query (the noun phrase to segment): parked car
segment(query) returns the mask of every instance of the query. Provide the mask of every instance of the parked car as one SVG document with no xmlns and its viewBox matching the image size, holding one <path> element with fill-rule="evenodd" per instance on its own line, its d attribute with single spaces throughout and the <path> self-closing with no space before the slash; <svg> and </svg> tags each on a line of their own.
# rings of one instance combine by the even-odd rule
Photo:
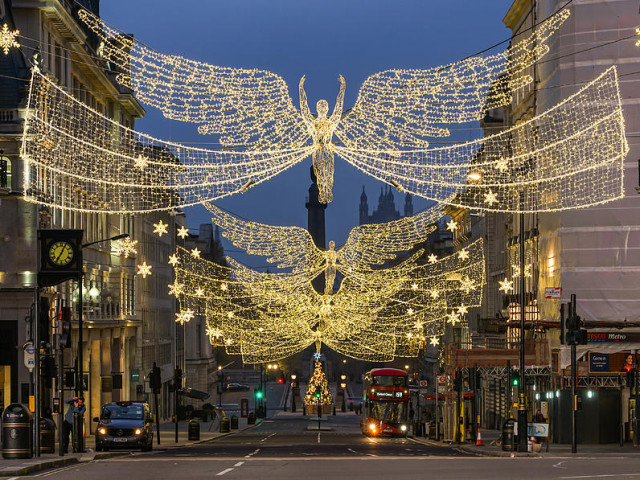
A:
<svg viewBox="0 0 640 480">
<path fill-rule="evenodd" d="M 95 439 L 96 451 L 107 451 L 112 448 L 139 448 L 143 451 L 150 451 L 153 446 L 153 418 L 148 404 L 141 402 L 121 401 L 106 404 L 103 406 L 100 417 L 94 417 L 94 421 L 98 422 Z"/>
<path fill-rule="evenodd" d="M 237 383 L 228 383 L 226 389 L 228 392 L 241 391 L 247 391 L 251 389 L 248 385 Z"/>
</svg>

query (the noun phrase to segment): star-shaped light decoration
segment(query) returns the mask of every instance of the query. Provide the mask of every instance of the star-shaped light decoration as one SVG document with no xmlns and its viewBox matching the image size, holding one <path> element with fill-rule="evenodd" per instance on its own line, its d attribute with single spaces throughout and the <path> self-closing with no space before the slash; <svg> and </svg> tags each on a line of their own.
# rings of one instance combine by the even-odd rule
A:
<svg viewBox="0 0 640 480">
<path fill-rule="evenodd" d="M 225 345 L 227 345 L 228 346 L 233 344 L 233 340 L 231 339 L 225 339 L 224 341 Z"/>
<path fill-rule="evenodd" d="M 148 157 L 142 155 L 138 155 L 138 156 L 134 161 L 134 167 L 139 169 L 141 170 L 145 169 L 148 165 L 149 159 Z"/>
<path fill-rule="evenodd" d="M 138 240 L 133 240 L 128 237 L 119 241 L 115 247 L 116 253 L 128 258 L 133 255 L 137 254 L 137 248 Z"/>
<path fill-rule="evenodd" d="M 191 255 L 195 258 L 200 258 L 201 251 L 196 247 L 191 250 Z"/>
<path fill-rule="evenodd" d="M 453 311 L 446 315 L 446 322 L 451 324 L 454 325 L 460 322 L 460 319 L 457 313 Z"/>
<path fill-rule="evenodd" d="M 177 296 L 183 293 L 184 286 L 183 284 L 179 284 L 176 279 L 176 281 L 172 284 L 168 284 L 169 290 L 169 294 L 172 295 Z"/>
<path fill-rule="evenodd" d="M 406 334 L 406 335 L 408 339 L 412 339 L 413 338 L 413 334 L 410 332 Z"/>
<path fill-rule="evenodd" d="M 407 310 L 407 314 L 409 315 L 413 315 L 414 313 L 414 312 L 413 308 L 408 308 Z"/>
<path fill-rule="evenodd" d="M 3 48 L 4 55 L 8 55 L 10 48 L 20 48 L 21 45 L 16 41 L 16 37 L 18 36 L 20 32 L 19 30 L 11 31 L 8 29 L 8 25 L 5 23 L 0 31 L 0 48 Z"/>
<path fill-rule="evenodd" d="M 158 223 L 154 224 L 155 229 L 154 227 L 153 233 L 157 233 L 160 238 L 163 234 L 167 234 L 168 232 L 168 224 L 163 223 L 161 219 Z"/>
<path fill-rule="evenodd" d="M 229 311 L 228 313 L 227 311 L 227 317 L 231 319 L 232 318 L 234 317 L 234 313 L 233 311 Z"/>
<path fill-rule="evenodd" d="M 414 328 L 417 330 L 421 331 L 423 329 L 424 323 L 420 321 L 418 321 L 414 324 Z"/>
<path fill-rule="evenodd" d="M 519 277 L 520 275 L 521 270 L 519 265 L 513 265 L 512 267 L 513 273 L 513 277 Z"/>
<path fill-rule="evenodd" d="M 495 168 L 502 172 L 506 171 L 508 168 L 508 164 L 507 159 L 506 159 L 502 157 L 496 162 L 495 167 Z"/>
<path fill-rule="evenodd" d="M 499 290 L 504 292 L 506 294 L 513 291 L 514 289 L 513 281 L 505 278 L 504 280 L 500 281 L 499 282 L 500 285 Z"/>
<path fill-rule="evenodd" d="M 222 283 L 220 287 L 220 288 L 222 291 L 226 291 L 228 289 L 228 285 L 226 283 Z"/>
<path fill-rule="evenodd" d="M 416 290 L 418 289 L 418 285 L 417 283 L 413 283 L 411 286 L 411 289 L 415 291 Z"/>
<path fill-rule="evenodd" d="M 432 346 L 436 346 L 439 345 L 439 339 L 436 335 L 432 336 L 431 335 L 430 342 Z"/>
<path fill-rule="evenodd" d="M 184 239 L 188 236 L 189 232 L 188 228 L 182 226 L 178 229 L 177 233 L 177 237 L 178 236 L 183 239 Z"/>
<path fill-rule="evenodd" d="M 432 299 L 436 299 L 439 298 L 440 294 L 440 292 L 436 289 L 434 289 L 430 291 L 430 295 Z"/>
<path fill-rule="evenodd" d="M 263 327 L 259 327 L 258 330 L 259 332 L 263 332 L 264 330 L 264 328 Z"/>
<path fill-rule="evenodd" d="M 459 251 L 458 256 L 460 260 L 465 260 L 469 259 L 469 251 L 465 249 Z"/>
<path fill-rule="evenodd" d="M 189 309 L 188 309 L 183 312 L 176 313 L 176 322 L 181 324 L 182 325 L 189 322 L 190 320 L 194 318 L 194 314 L 193 310 Z"/>
<path fill-rule="evenodd" d="M 173 266 L 175 267 L 176 265 L 180 263 L 180 262 L 177 255 L 175 253 L 174 255 L 170 255 L 169 258 L 168 263 Z"/>
<path fill-rule="evenodd" d="M 492 204 L 498 203 L 497 196 L 496 192 L 495 194 L 490 188 L 489 192 L 484 194 L 484 202 L 490 206 L 494 205 Z"/>
<path fill-rule="evenodd" d="M 200 287 L 196 289 L 195 294 L 196 296 L 200 297 L 204 296 L 204 289 Z"/>
<path fill-rule="evenodd" d="M 223 331 L 218 328 L 211 327 L 207 327 L 205 331 L 206 335 L 211 339 L 217 339 L 221 337 L 222 336 L 222 332 Z"/>
<path fill-rule="evenodd" d="M 137 274 L 140 275 L 144 278 L 152 274 L 151 269 L 152 271 L 152 265 L 150 265 L 146 264 L 146 261 L 141 264 L 137 266 Z"/>
<path fill-rule="evenodd" d="M 313 355 L 314 360 L 319 361 L 321 360 L 321 353 L 319 352 L 315 352 Z"/>
<path fill-rule="evenodd" d="M 458 227 L 458 225 L 456 221 L 452 219 L 451 221 L 446 223 L 447 227 L 447 230 L 454 232 Z"/>
<path fill-rule="evenodd" d="M 464 277 L 461 282 L 460 289 L 463 291 L 467 294 L 469 294 L 471 290 L 475 289 L 475 281 L 468 277 Z"/>
<path fill-rule="evenodd" d="M 468 307 L 464 305 L 462 305 L 457 307 L 457 312 L 459 315 L 463 315 L 468 313 Z"/>
<path fill-rule="evenodd" d="M 430 254 L 428 258 L 428 260 L 430 263 L 434 263 L 437 262 L 437 256 L 434 254 Z"/>
</svg>

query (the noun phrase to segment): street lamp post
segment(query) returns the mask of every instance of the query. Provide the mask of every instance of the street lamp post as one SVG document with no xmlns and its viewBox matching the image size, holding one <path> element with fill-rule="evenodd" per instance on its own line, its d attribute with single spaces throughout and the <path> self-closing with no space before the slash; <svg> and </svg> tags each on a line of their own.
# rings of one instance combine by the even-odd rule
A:
<svg viewBox="0 0 640 480">
<path fill-rule="evenodd" d="M 524 234 L 525 222 L 524 218 L 525 214 L 523 211 L 520 215 L 520 370 L 519 374 L 520 378 L 519 393 L 518 416 L 518 451 L 525 452 L 528 450 L 528 440 L 527 435 L 528 431 L 527 420 L 526 393 L 525 358 L 525 316 L 526 298 L 525 257 L 525 236 Z"/>
<path fill-rule="evenodd" d="M 345 398 L 346 394 L 346 375 L 342 373 L 341 378 L 341 384 L 340 384 L 342 392 L 342 401 L 341 410 L 342 412 L 346 412 L 346 402 Z"/>
<path fill-rule="evenodd" d="M 76 395 L 80 397 L 83 393 L 84 387 L 83 382 L 83 280 L 84 274 L 83 267 L 81 264 L 81 268 L 79 280 L 79 294 L 78 301 L 79 305 L 78 322 L 78 348 L 77 361 L 78 363 L 76 373 L 77 373 L 76 384 Z M 125 233 L 108 238 L 87 243 L 81 245 L 81 250 L 87 247 L 100 243 L 127 238 L 131 235 L 129 233 Z"/>
</svg>

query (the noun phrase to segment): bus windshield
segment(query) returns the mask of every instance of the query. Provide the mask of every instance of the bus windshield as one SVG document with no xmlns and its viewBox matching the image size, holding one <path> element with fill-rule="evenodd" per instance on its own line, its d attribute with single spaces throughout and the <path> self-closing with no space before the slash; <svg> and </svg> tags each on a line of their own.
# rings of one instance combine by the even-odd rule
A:
<svg viewBox="0 0 640 480">
<path fill-rule="evenodd" d="M 370 406 L 369 417 L 382 421 L 382 422 L 391 424 L 396 423 L 401 423 L 406 421 L 406 402 L 378 401 L 371 401 Z"/>
<path fill-rule="evenodd" d="M 371 386 L 384 386 L 403 387 L 407 386 L 407 377 L 403 376 L 383 375 L 373 375 Z"/>
</svg>

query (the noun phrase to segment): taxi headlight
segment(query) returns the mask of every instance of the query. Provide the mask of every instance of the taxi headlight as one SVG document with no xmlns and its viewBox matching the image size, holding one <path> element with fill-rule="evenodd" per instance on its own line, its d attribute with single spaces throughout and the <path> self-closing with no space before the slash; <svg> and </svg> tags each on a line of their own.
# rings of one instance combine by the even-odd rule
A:
<svg viewBox="0 0 640 480">
<path fill-rule="evenodd" d="M 374 423 L 370 423 L 369 425 L 369 429 L 373 431 L 377 430 L 376 429 L 376 424 Z"/>
<path fill-rule="evenodd" d="M 107 431 L 106 429 L 107 428 L 102 427 L 98 428 L 98 433 L 102 435 L 106 435 Z"/>
<path fill-rule="evenodd" d="M 135 435 L 139 435 L 142 434 L 142 429 L 140 428 L 136 428 L 138 429 L 135 429 L 134 433 Z"/>
<path fill-rule="evenodd" d="M 401 425 L 400 429 L 404 432 L 407 431 L 407 426 L 405 425 Z"/>
</svg>

